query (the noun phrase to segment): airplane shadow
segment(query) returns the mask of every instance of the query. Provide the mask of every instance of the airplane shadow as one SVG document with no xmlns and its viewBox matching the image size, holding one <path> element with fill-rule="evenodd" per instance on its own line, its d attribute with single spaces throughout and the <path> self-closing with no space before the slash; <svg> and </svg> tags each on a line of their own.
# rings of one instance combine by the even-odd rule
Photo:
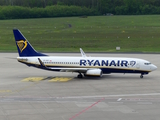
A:
<svg viewBox="0 0 160 120">
<path fill-rule="evenodd" d="M 109 74 L 111 75 L 104 75 L 101 77 L 88 77 L 88 76 L 81 78 L 74 77 L 73 81 L 74 80 L 150 80 L 153 78 L 151 77 L 146 75 L 146 77 L 144 74 L 144 78 L 140 78 L 140 75 L 121 75 L 123 74 L 117 75 L 113 75 Z"/>
<path fill-rule="evenodd" d="M 27 77 L 20 81 L 26 81 L 30 82 L 33 81 L 31 82 L 42 81 L 57 82 L 64 82 L 79 81 L 108 81 L 112 80 L 113 81 L 118 81 L 116 80 L 121 81 L 119 80 L 124 81 L 131 81 L 135 80 L 137 81 L 146 80 L 150 80 L 154 79 L 150 76 L 144 76 L 144 78 L 142 79 L 138 76 L 140 75 L 127 75 L 119 74 L 121 75 L 115 74 L 117 75 L 111 74 L 107 75 L 103 75 L 102 77 L 96 77 L 86 76 L 82 78 L 79 78 L 71 76 L 50 76 L 42 77 L 44 76 L 40 77 Z"/>
</svg>

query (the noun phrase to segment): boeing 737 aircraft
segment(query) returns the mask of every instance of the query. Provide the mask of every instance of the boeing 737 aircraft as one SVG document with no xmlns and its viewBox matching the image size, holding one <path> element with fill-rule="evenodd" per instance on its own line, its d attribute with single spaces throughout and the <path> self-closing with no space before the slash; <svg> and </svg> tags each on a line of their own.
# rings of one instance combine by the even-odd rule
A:
<svg viewBox="0 0 160 120">
<path fill-rule="evenodd" d="M 19 53 L 19 57 L 16 57 L 18 61 L 27 65 L 46 70 L 64 72 L 74 72 L 78 73 L 78 78 L 82 78 L 84 76 L 95 76 L 102 77 L 102 74 L 119 73 L 138 73 L 140 74 L 140 78 L 143 78 L 143 75 L 145 75 L 152 71 L 156 70 L 157 68 L 156 66 L 152 64 L 148 61 L 142 59 L 132 58 L 111 57 L 87 57 L 83 50 L 81 49 L 80 49 L 82 56 L 83 57 L 77 57 L 57 56 L 49 56 L 45 54 L 40 53 L 35 50 L 23 35 L 18 29 L 14 29 L 13 31 L 17 47 Z"/>
</svg>

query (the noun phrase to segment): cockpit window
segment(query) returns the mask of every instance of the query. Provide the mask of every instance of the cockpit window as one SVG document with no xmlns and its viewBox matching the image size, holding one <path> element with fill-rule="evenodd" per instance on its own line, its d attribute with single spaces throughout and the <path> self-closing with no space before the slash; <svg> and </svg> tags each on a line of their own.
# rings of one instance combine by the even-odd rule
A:
<svg viewBox="0 0 160 120">
<path fill-rule="evenodd" d="M 143 63 L 146 65 L 150 65 L 152 63 Z"/>
</svg>

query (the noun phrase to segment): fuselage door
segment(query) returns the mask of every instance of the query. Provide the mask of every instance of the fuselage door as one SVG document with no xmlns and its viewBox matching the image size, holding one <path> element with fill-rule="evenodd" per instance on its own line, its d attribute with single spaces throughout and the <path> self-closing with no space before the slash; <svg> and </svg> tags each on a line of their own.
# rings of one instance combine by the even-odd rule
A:
<svg viewBox="0 0 160 120">
<path fill-rule="evenodd" d="M 136 63 L 136 68 L 139 69 L 140 67 L 140 65 L 138 61 Z"/>
</svg>

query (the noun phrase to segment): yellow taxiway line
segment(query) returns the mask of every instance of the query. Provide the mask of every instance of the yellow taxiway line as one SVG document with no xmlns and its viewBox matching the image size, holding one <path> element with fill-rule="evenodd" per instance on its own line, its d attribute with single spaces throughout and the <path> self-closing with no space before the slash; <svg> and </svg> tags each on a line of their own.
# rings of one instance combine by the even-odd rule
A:
<svg viewBox="0 0 160 120">
<path fill-rule="evenodd" d="M 66 82 L 73 79 L 74 78 L 67 77 L 63 78 L 65 77 L 56 77 L 51 79 L 50 78 L 49 82 Z"/>
<path fill-rule="evenodd" d="M 38 82 L 44 80 L 48 80 L 50 82 L 66 82 L 73 79 L 74 78 L 68 77 L 50 77 L 52 78 L 48 77 L 49 78 L 45 77 L 30 77 L 23 79 L 22 82 Z"/>
<path fill-rule="evenodd" d="M 11 93 L 13 91 L 9 90 L 0 90 L 0 93 Z"/>
<path fill-rule="evenodd" d="M 29 77 L 24 79 L 21 81 L 26 82 L 31 82 L 29 81 L 33 82 L 36 82 L 44 80 L 44 77 Z"/>
</svg>

